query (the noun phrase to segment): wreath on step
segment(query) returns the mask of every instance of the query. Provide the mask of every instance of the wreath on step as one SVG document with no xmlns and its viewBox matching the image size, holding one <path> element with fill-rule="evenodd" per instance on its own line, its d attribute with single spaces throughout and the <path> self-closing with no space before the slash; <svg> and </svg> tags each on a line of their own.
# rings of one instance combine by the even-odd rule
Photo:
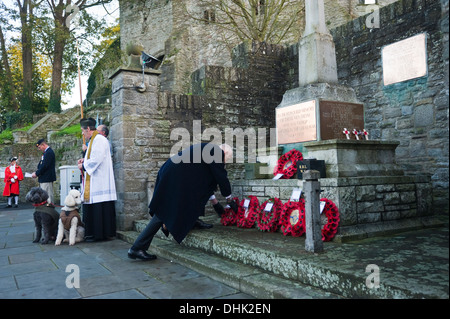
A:
<svg viewBox="0 0 450 319">
<path fill-rule="evenodd" d="M 255 224 L 258 214 L 259 216 L 260 208 L 259 201 L 257 197 L 255 196 L 248 196 L 250 201 L 247 209 L 244 206 L 245 199 L 242 200 L 239 206 L 237 222 L 237 227 L 244 228 L 252 228 Z"/>
<path fill-rule="evenodd" d="M 261 205 L 260 209 L 260 213 L 257 218 L 257 223 L 256 225 L 258 229 L 264 232 L 275 232 L 279 226 L 279 222 L 281 215 L 283 207 L 283 203 L 277 198 L 273 198 L 266 201 Z M 274 205 L 270 210 L 264 210 L 269 203 Z"/>
<path fill-rule="evenodd" d="M 339 212 L 337 207 L 331 200 L 324 198 L 323 198 L 319 201 L 325 202 L 325 206 L 322 212 L 322 214 L 326 213 L 325 214 L 327 218 L 327 222 L 322 229 L 322 240 L 325 241 L 329 241 L 333 239 L 337 232 L 340 219 Z"/>
<path fill-rule="evenodd" d="M 303 157 L 301 152 L 297 150 L 293 149 L 292 150 L 282 155 L 278 160 L 277 165 L 274 170 L 273 174 L 275 176 L 279 174 L 283 174 L 284 175 L 280 178 L 283 179 L 288 179 L 292 178 L 297 171 L 297 162 L 303 160 Z"/>
<path fill-rule="evenodd" d="M 234 211 L 228 204 L 224 209 L 225 212 L 222 214 L 221 219 L 220 221 L 222 225 L 227 226 L 231 226 L 236 224 L 238 218 L 238 214 L 234 212 Z M 239 201 L 238 197 L 235 197 L 231 200 L 235 201 L 238 206 L 239 206 Z"/>
<path fill-rule="evenodd" d="M 284 204 L 281 219 L 281 228 L 282 234 L 286 236 L 290 235 L 294 237 L 298 237 L 302 236 L 305 232 L 305 201 L 302 197 L 299 201 L 293 201 L 289 200 L 288 202 Z"/>
</svg>

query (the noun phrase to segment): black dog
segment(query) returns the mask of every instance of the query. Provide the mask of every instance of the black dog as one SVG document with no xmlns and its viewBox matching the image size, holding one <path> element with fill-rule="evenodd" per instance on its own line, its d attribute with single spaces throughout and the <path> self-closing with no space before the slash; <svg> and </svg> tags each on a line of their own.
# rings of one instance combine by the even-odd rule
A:
<svg viewBox="0 0 450 319">
<path fill-rule="evenodd" d="M 43 235 L 42 244 L 47 244 L 49 240 L 55 240 L 58 224 L 59 214 L 52 205 L 47 204 L 48 194 L 46 191 L 39 187 L 34 187 L 26 194 L 26 200 L 32 203 L 35 207 L 35 211 L 33 215 L 35 223 L 36 233 L 35 239 L 32 243 L 37 243 L 41 241 L 42 232 L 43 230 Z"/>
</svg>

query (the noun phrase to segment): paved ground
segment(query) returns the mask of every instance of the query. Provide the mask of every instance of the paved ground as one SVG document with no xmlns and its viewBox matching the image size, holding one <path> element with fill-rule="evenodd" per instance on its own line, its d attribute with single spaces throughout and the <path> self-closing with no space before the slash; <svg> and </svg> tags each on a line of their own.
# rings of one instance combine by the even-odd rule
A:
<svg viewBox="0 0 450 319">
<path fill-rule="evenodd" d="M 74 246 L 64 244 L 60 246 L 36 244 L 32 243 L 34 235 L 33 208 L 28 206 L 7 209 L 0 203 L 0 299 L 132 299 L 177 299 L 177 306 L 171 308 L 172 313 L 180 313 L 185 305 L 200 305 L 191 299 L 214 300 L 223 306 L 224 300 L 235 299 L 249 299 L 242 304 L 260 302 L 270 305 L 273 301 L 258 301 L 251 296 L 172 261 L 159 257 L 156 261 L 146 262 L 127 259 L 127 251 L 131 244 L 118 239 L 110 241 L 93 243 L 80 243 Z M 328 253 L 319 255 L 297 254 L 298 262 L 314 262 L 327 269 L 335 268 L 339 273 L 355 272 L 351 267 L 382 257 L 384 280 L 396 287 L 402 287 L 406 290 L 421 293 L 429 293 L 430 298 L 442 298 L 448 301 L 449 246 L 448 239 L 448 218 L 445 227 L 405 233 L 385 239 L 373 238 L 349 244 L 327 243 L 335 248 L 328 249 Z M 245 237 L 248 241 L 257 240 L 251 230 L 241 231 L 227 229 L 226 237 L 230 240 L 235 236 Z M 281 239 L 284 249 L 291 249 L 286 243 L 287 238 L 280 238 L 274 234 L 262 235 L 276 237 L 271 242 L 261 241 L 252 244 L 255 249 L 262 245 L 276 245 Z M 275 303 L 276 309 L 291 309 L 293 304 Z M 216 237 L 225 230 L 214 227 Z M 79 270 L 79 288 L 76 279 Z M 280 288 L 272 284 L 274 290 Z M 241 304 L 235 300 L 233 304 Z M 176 246 L 178 250 L 184 247 Z M 210 232 L 202 231 L 205 235 Z"/>
<path fill-rule="evenodd" d="M 149 262 L 128 259 L 127 252 L 130 245 L 121 240 L 91 243 L 80 243 L 74 246 L 66 244 L 57 247 L 53 243 L 45 245 L 32 243 L 34 235 L 33 208 L 26 206 L 6 209 L 4 204 L 0 206 L 0 299 L 71 299 L 75 298 L 90 299 L 209 299 L 231 298 L 236 299 L 252 297 L 171 261 L 162 258 Z M 79 271 L 79 288 L 73 287 L 78 269 Z"/>
</svg>

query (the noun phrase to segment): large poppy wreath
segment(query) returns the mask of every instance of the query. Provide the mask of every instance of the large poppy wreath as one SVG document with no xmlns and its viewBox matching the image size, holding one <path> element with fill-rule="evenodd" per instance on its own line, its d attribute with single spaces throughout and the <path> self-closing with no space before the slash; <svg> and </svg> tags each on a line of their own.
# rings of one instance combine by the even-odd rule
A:
<svg viewBox="0 0 450 319">
<path fill-rule="evenodd" d="M 237 223 L 237 227 L 244 228 L 252 228 L 255 224 L 258 214 L 259 216 L 260 208 L 259 201 L 257 197 L 255 196 L 249 196 L 250 202 L 248 208 L 243 207 L 245 199 L 242 200 L 239 206 L 238 216 Z"/>
<path fill-rule="evenodd" d="M 279 219 L 280 219 L 283 207 L 283 203 L 278 198 L 274 198 L 266 201 L 261 205 L 260 209 L 260 213 L 257 218 L 257 228 L 262 231 L 270 232 L 274 232 L 278 229 L 279 225 Z M 273 204 L 272 208 L 268 211 L 264 210 L 269 203 Z"/>
<path fill-rule="evenodd" d="M 305 232 L 305 200 L 301 198 L 298 202 L 289 200 L 288 202 L 284 204 L 281 219 L 281 229 L 284 236 L 292 235 L 294 237 L 298 237 L 302 236 Z"/>
<path fill-rule="evenodd" d="M 238 218 L 238 214 L 233 211 L 230 206 L 227 205 L 224 209 L 225 211 L 222 215 L 220 221 L 222 225 L 227 226 L 231 226 L 236 224 Z M 239 201 L 238 197 L 234 197 L 233 199 L 239 207 Z"/>
<path fill-rule="evenodd" d="M 274 175 L 275 176 L 279 174 L 283 174 L 284 175 L 280 178 L 283 179 L 288 179 L 292 178 L 297 171 L 297 162 L 303 160 L 303 157 L 301 152 L 297 150 L 293 149 L 292 150 L 282 155 L 279 159 L 273 173 Z"/>
<path fill-rule="evenodd" d="M 337 207 L 331 200 L 324 198 L 323 198 L 319 201 L 325 202 L 325 206 L 323 210 L 322 214 L 324 213 L 327 218 L 327 222 L 322 229 L 322 240 L 325 241 L 329 241 L 334 238 L 337 232 L 338 226 L 340 219 L 339 212 Z"/>
</svg>

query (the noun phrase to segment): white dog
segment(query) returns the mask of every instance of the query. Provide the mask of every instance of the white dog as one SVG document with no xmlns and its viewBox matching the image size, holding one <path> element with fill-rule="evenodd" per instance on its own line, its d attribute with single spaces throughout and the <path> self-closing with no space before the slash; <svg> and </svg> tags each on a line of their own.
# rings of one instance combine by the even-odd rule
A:
<svg viewBox="0 0 450 319">
<path fill-rule="evenodd" d="M 57 237 L 54 245 L 60 245 L 63 238 L 65 236 L 64 242 L 69 242 L 69 245 L 73 245 L 84 240 L 85 230 L 79 212 L 79 207 L 81 204 L 81 195 L 79 191 L 75 189 L 71 189 L 64 202 L 65 206 L 61 210 L 58 227 Z"/>
</svg>

